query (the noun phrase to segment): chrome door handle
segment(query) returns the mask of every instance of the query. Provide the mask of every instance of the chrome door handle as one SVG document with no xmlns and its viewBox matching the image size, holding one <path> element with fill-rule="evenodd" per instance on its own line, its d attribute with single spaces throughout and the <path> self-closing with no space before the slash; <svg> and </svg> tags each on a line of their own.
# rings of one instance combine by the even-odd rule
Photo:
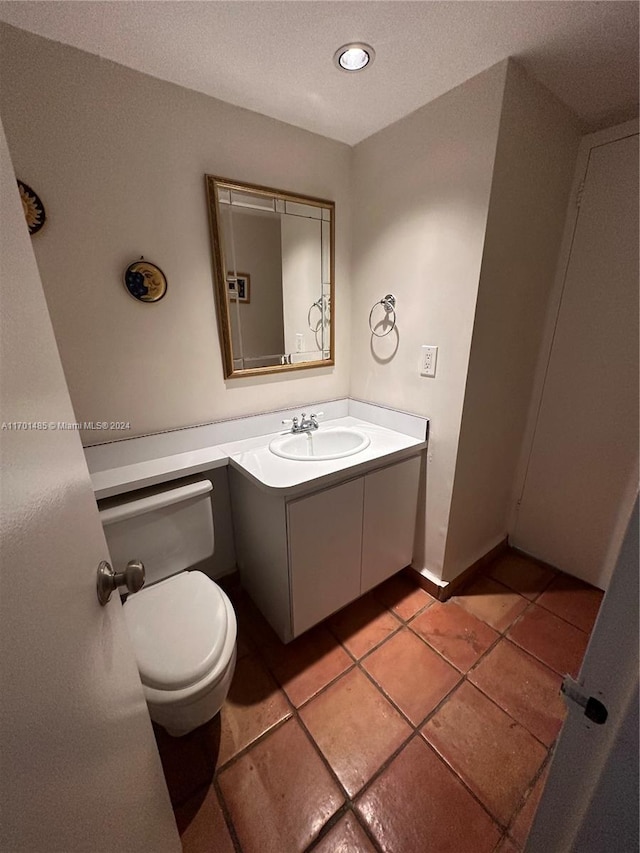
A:
<svg viewBox="0 0 640 853">
<path fill-rule="evenodd" d="M 129 593 L 135 593 L 143 587 L 145 580 L 145 569 L 143 563 L 138 560 L 131 560 L 123 572 L 116 573 L 107 561 L 101 561 L 97 571 L 97 594 L 100 605 L 105 606 L 110 599 L 112 592 L 120 586 L 126 586 Z"/>
</svg>

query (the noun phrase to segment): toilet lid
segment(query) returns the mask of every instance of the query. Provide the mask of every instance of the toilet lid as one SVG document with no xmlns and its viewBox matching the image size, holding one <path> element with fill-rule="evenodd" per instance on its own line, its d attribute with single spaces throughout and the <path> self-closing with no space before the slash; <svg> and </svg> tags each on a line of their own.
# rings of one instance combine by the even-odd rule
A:
<svg viewBox="0 0 640 853">
<path fill-rule="evenodd" d="M 186 571 L 129 597 L 124 606 L 125 619 L 131 636 L 142 682 L 146 686 L 165 690 L 185 688 L 203 678 L 216 664 L 221 654 L 227 634 L 227 612 L 221 591 L 215 583 L 199 571 Z"/>
</svg>

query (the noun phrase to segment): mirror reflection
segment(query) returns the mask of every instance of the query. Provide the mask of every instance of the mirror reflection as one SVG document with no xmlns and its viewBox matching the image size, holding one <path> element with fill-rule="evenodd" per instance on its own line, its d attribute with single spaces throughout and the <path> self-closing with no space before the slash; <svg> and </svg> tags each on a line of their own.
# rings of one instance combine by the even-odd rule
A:
<svg viewBox="0 0 640 853">
<path fill-rule="evenodd" d="M 207 183 L 218 312 L 226 377 L 333 365 L 333 245 L 334 203 L 207 176 Z"/>
</svg>

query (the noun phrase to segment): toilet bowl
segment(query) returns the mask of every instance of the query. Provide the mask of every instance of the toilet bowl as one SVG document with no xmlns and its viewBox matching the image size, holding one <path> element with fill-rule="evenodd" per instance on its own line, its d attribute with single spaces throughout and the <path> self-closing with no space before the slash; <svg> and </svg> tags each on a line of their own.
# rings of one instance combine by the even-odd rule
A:
<svg viewBox="0 0 640 853">
<path fill-rule="evenodd" d="M 142 590 L 126 598 L 123 609 L 151 719 L 174 736 L 181 736 L 210 720 L 220 710 L 228 692 L 235 668 L 237 625 L 233 607 L 225 592 L 205 574 L 190 567 L 213 553 L 213 520 L 210 496 L 213 487 L 207 480 L 133 499 L 111 502 L 99 510 L 112 559 L 116 565 L 124 564 L 133 554 L 145 564 L 148 582 Z"/>
</svg>

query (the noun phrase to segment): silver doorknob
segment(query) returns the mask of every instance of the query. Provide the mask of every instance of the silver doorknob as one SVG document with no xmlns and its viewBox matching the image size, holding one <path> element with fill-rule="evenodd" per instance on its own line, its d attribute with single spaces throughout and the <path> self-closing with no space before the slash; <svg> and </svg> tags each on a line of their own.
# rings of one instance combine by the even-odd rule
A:
<svg viewBox="0 0 640 853">
<path fill-rule="evenodd" d="M 99 565 L 97 572 L 97 594 L 100 605 L 105 607 L 113 591 L 120 586 L 126 586 L 129 593 L 135 593 L 143 587 L 145 580 L 145 569 L 143 563 L 138 560 L 131 560 L 123 572 L 115 572 L 107 561 L 102 561 Z"/>
</svg>

